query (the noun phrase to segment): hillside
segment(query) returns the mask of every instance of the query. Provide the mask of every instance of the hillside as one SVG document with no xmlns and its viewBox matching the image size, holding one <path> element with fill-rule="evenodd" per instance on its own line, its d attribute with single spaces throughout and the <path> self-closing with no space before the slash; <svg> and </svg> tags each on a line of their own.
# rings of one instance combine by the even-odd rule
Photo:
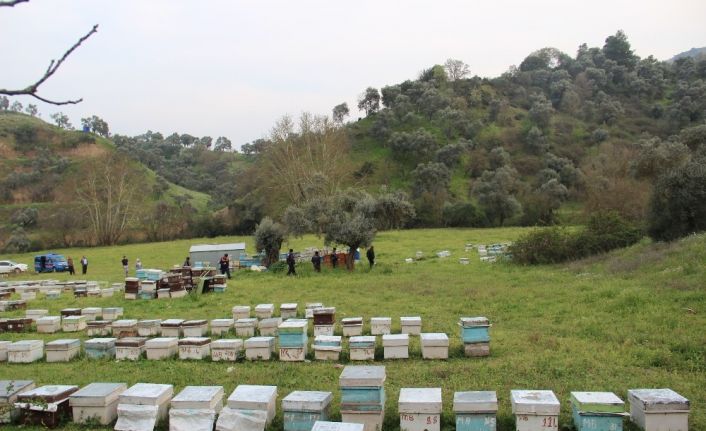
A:
<svg viewBox="0 0 706 431">
<path fill-rule="evenodd" d="M 205 194 L 189 190 L 166 181 L 137 161 L 122 161 L 112 141 L 93 134 L 61 129 L 45 122 L 38 118 L 16 112 L 0 111 L 0 233 L 0 250 L 6 244 L 19 224 L 33 248 L 42 247 L 46 248 L 93 243 L 83 210 L 79 204 L 82 200 L 80 194 L 90 173 L 107 161 L 119 167 L 133 188 L 135 213 L 130 215 L 134 219 L 154 214 L 158 206 L 162 212 L 167 207 L 188 207 L 195 215 L 205 211 L 211 198 Z M 132 228 L 127 231 L 121 241 L 142 239 L 147 235 L 144 228 Z"/>
<path fill-rule="evenodd" d="M 690 50 L 677 54 L 667 61 L 672 62 L 684 58 L 691 58 L 695 60 L 701 60 L 706 59 L 706 47 L 699 48 L 691 48 Z"/>
</svg>

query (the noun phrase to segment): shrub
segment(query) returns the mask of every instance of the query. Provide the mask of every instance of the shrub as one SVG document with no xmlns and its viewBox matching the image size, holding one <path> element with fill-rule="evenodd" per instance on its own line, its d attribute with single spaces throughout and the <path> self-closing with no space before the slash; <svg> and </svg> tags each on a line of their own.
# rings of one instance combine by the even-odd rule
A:
<svg viewBox="0 0 706 431">
<path fill-rule="evenodd" d="M 450 227 L 485 227 L 489 224 L 484 212 L 469 202 L 459 202 L 455 203 L 445 203 L 443 208 L 442 215 L 444 225 Z"/>
</svg>

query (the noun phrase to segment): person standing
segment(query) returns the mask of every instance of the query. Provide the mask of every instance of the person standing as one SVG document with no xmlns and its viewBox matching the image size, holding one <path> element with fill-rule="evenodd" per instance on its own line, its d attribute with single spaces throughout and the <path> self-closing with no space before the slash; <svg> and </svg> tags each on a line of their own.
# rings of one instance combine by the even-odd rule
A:
<svg viewBox="0 0 706 431">
<path fill-rule="evenodd" d="M 75 275 L 74 264 L 73 259 L 69 256 L 67 260 L 67 264 L 69 275 Z"/>
<path fill-rule="evenodd" d="M 335 246 L 332 251 L 331 262 L 333 269 L 336 269 L 337 267 L 338 261 L 337 250 Z"/>
<path fill-rule="evenodd" d="M 185 267 L 191 267 L 190 258 L 191 257 L 187 256 L 182 266 Z"/>
<path fill-rule="evenodd" d="M 321 261 L 322 259 L 319 253 L 319 251 L 315 251 L 314 255 L 311 260 L 312 263 L 315 271 L 317 272 L 321 272 Z"/>
<path fill-rule="evenodd" d="M 129 264 L 128 260 L 125 255 L 124 255 L 121 261 L 124 270 L 125 276 L 126 277 L 128 277 L 129 269 Z"/>
<path fill-rule="evenodd" d="M 375 260 L 375 256 L 374 247 L 371 245 L 368 249 L 366 253 L 366 256 L 369 262 L 370 270 L 374 266 Z"/>
<path fill-rule="evenodd" d="M 296 264 L 295 257 L 293 251 L 294 250 L 290 248 L 286 260 L 286 262 L 288 266 L 288 271 L 287 275 L 295 275 L 296 277 L 295 266 L 295 262 Z"/>
<path fill-rule="evenodd" d="M 142 269 L 142 263 L 140 259 L 138 258 L 137 257 L 135 264 L 136 271 L 138 271 Z"/>
<path fill-rule="evenodd" d="M 231 280 L 230 267 L 230 263 L 229 258 L 227 252 L 220 260 L 219 265 L 220 263 L 220 268 L 221 274 L 226 274 L 229 280 L 230 278 Z"/>
<path fill-rule="evenodd" d="M 81 258 L 80 262 L 82 266 L 82 274 L 84 275 L 87 273 L 88 261 L 85 255 Z"/>
</svg>

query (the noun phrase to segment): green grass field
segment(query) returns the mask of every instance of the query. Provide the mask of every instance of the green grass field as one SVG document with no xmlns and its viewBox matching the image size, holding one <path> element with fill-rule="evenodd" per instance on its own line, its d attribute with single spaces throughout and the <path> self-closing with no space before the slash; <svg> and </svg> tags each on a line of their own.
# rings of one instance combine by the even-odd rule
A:
<svg viewBox="0 0 706 431">
<path fill-rule="evenodd" d="M 387 367 L 385 430 L 398 430 L 397 401 L 401 387 L 443 387 L 443 429 L 454 429 L 453 392 L 467 390 L 496 390 L 499 398 L 498 430 L 515 429 L 509 401 L 510 389 L 553 389 L 562 403 L 560 429 L 571 429 L 569 397 L 570 391 L 613 391 L 624 399 L 629 388 L 670 387 L 691 400 L 690 430 L 706 430 L 706 271 L 706 235 L 693 236 L 675 244 L 653 244 L 647 241 L 630 248 L 575 263 L 555 266 L 523 267 L 506 263 L 481 263 L 475 252 L 464 252 L 464 243 L 492 243 L 516 239 L 524 229 L 457 229 L 380 232 L 375 243 L 379 264 L 371 271 L 361 264 L 354 273 L 325 271 L 315 275 L 307 264 L 299 268 L 297 278 L 287 278 L 284 274 L 237 272 L 226 293 L 171 300 L 127 301 L 121 298 L 71 298 L 65 293 L 60 300 L 32 300 L 28 308 L 46 308 L 55 316 L 64 307 L 123 306 L 127 318 L 230 318 L 232 305 L 243 304 L 298 302 L 302 313 L 304 302 L 320 302 L 337 308 L 337 319 L 354 316 L 388 316 L 393 318 L 393 332 L 399 332 L 399 316 L 421 315 L 424 332 L 447 332 L 451 340 L 449 361 L 422 361 L 417 339 L 410 343 L 410 360 L 375 361 Z M 233 364 L 190 361 L 95 362 L 84 358 L 68 363 L 0 364 L 0 379 L 32 379 L 41 384 L 85 384 L 96 381 L 172 383 L 176 392 L 187 385 L 223 385 L 227 396 L 239 383 L 278 385 L 280 398 L 295 390 L 325 390 L 333 392 L 332 414 L 340 421 L 338 379 L 342 367 L 331 363 L 240 362 Z M 78 259 L 84 254 L 90 259 L 87 280 L 121 281 L 120 257 L 125 253 L 132 264 L 138 256 L 146 267 L 168 267 L 182 262 L 191 243 L 245 241 L 252 252 L 252 238 L 219 238 L 215 240 L 190 240 L 104 248 L 57 250 Z M 458 317 L 484 315 L 492 320 L 490 358 L 463 357 Z M 43 338 L 47 340 L 74 336 L 61 333 L 43 337 L 33 334 L 0 334 L 0 339 Z M 315 237 L 305 237 L 284 245 L 296 248 L 322 245 Z M 418 249 L 427 257 L 410 265 L 403 260 L 413 256 Z M 452 258 L 437 259 L 433 252 L 446 249 L 452 252 Z M 31 255 L 8 256 L 31 264 Z M 459 265 L 458 257 L 471 257 L 470 266 Z M 274 428 L 282 429 L 280 410 Z M 64 274 L 43 277 L 66 279 Z M 83 429 L 71 424 L 65 429 Z M 637 429 L 626 422 L 626 430 Z"/>
</svg>

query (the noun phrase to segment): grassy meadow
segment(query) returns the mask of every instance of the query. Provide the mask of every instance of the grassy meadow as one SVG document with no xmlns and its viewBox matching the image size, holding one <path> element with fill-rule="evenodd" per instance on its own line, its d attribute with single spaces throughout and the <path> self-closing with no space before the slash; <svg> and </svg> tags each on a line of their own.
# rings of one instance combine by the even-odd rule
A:
<svg viewBox="0 0 706 431">
<path fill-rule="evenodd" d="M 400 331 L 399 316 L 421 315 L 423 332 L 446 332 L 451 340 L 449 361 L 422 361 L 418 340 L 412 337 L 409 360 L 374 361 L 387 367 L 385 430 L 398 430 L 397 401 L 401 387 L 441 387 L 443 391 L 442 429 L 454 429 L 453 392 L 468 390 L 496 390 L 499 398 L 498 430 L 514 430 L 509 398 L 510 389 L 552 389 L 562 402 L 560 429 L 571 429 L 569 395 L 571 391 L 613 391 L 625 400 L 628 388 L 670 387 L 692 401 L 691 430 L 706 429 L 706 266 L 706 235 L 693 236 L 672 244 L 653 244 L 646 240 L 630 248 L 575 263 L 554 266 L 524 267 L 506 263 L 481 263 L 476 252 L 464 252 L 464 243 L 491 243 L 514 240 L 525 230 L 518 228 L 500 229 L 451 229 L 380 232 L 374 243 L 379 264 L 370 272 L 365 261 L 352 274 L 342 270 L 314 274 L 309 265 L 299 265 L 296 279 L 273 273 L 236 272 L 226 293 L 170 300 L 126 301 L 120 297 L 75 299 L 64 293 L 59 300 L 31 300 L 27 308 L 46 308 L 55 316 L 64 307 L 124 306 L 126 318 L 230 318 L 232 305 L 243 304 L 298 302 L 302 314 L 305 302 L 322 302 L 337 309 L 337 319 L 361 315 L 366 319 L 365 332 L 369 331 L 369 317 L 392 316 L 393 332 Z M 0 364 L 0 379 L 33 379 L 39 384 L 87 384 L 95 381 L 172 383 L 176 393 L 187 385 L 224 385 L 226 397 L 239 384 L 277 384 L 280 399 L 293 390 L 324 390 L 333 392 L 332 419 L 340 421 L 338 379 L 342 365 L 312 361 L 304 363 L 259 362 L 215 363 L 208 361 L 141 361 L 137 362 L 93 361 L 82 358 L 69 363 Z M 182 262 L 192 243 L 245 241 L 252 252 L 252 238 L 226 237 L 207 240 L 189 240 L 102 248 L 57 250 L 78 260 L 85 254 L 89 260 L 88 275 L 73 278 L 114 282 L 122 281 L 121 256 L 127 254 L 132 268 L 138 256 L 146 268 L 167 268 Z M 490 358 L 464 358 L 458 324 L 458 317 L 484 315 L 492 321 Z M 75 334 L 0 334 L 2 340 L 76 338 Z M 297 249 L 321 245 L 321 240 L 308 236 L 283 245 Z M 31 265 L 33 254 L 5 256 Z M 409 265 L 403 261 L 421 250 L 425 258 Z M 437 250 L 451 250 L 452 257 L 441 259 L 434 256 Z M 66 274 L 49 274 L 40 277 L 67 280 Z M 282 429 L 280 404 L 274 429 Z M 458 257 L 470 257 L 470 265 L 459 265 Z M 69 424 L 65 429 L 88 429 Z M 35 279 L 38 275 L 24 275 L 21 279 Z M 23 315 L 19 312 L 3 313 L 8 316 Z M 626 430 L 637 429 L 626 421 Z M 381 344 L 375 356 L 382 358 Z"/>
</svg>

